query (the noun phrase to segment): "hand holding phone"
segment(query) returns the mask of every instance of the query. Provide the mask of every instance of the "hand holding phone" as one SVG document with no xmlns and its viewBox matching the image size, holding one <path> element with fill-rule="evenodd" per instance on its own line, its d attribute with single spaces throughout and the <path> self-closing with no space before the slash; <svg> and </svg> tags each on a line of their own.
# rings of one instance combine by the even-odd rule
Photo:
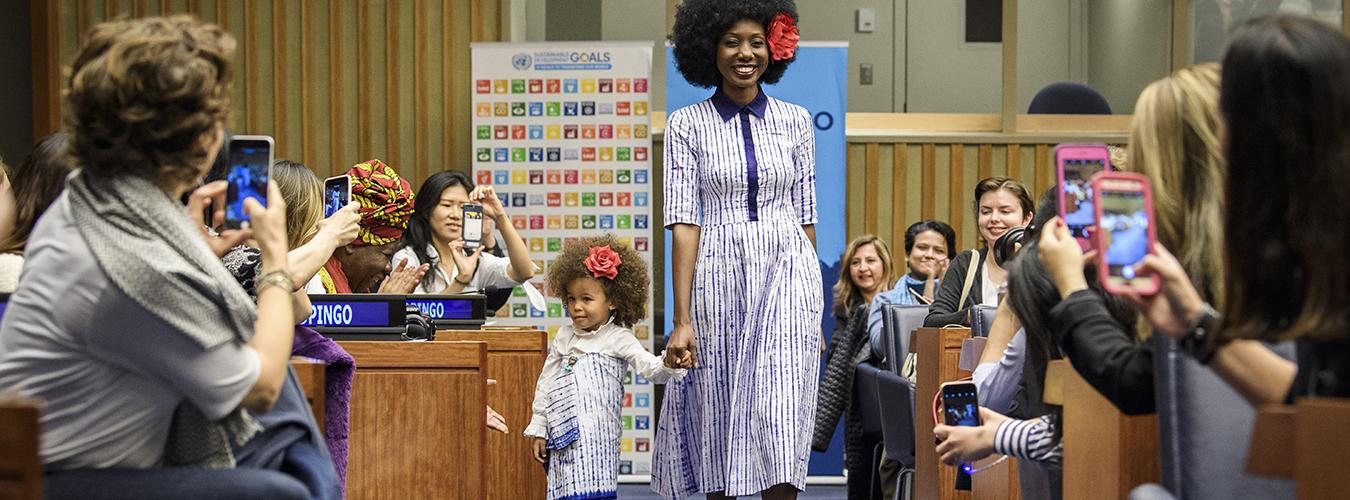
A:
<svg viewBox="0 0 1350 500">
<path fill-rule="evenodd" d="M 464 250 L 466 254 L 470 254 L 481 246 L 483 237 L 483 206 L 476 204 L 464 204 L 462 207 L 462 238 L 464 242 Z"/>
<path fill-rule="evenodd" d="M 1094 224 L 1094 198 L 1090 183 L 1091 178 L 1099 172 L 1111 171 L 1109 149 L 1103 144 L 1059 144 L 1054 150 L 1058 184 L 1057 197 L 1059 215 L 1063 218 L 1070 232 L 1084 251 L 1090 250 L 1092 242 L 1088 231 Z"/>
<path fill-rule="evenodd" d="M 1108 292 L 1118 294 L 1129 292 L 1141 295 L 1152 295 L 1158 291 L 1160 283 L 1156 274 L 1141 272 L 1140 267 L 1145 257 L 1152 253 L 1156 240 L 1151 189 L 1147 177 L 1134 173 L 1105 172 L 1095 175 L 1091 184 L 1099 199 L 1095 212 L 1095 222 L 1098 228 L 1095 232 L 1096 246 L 1101 253 L 1098 259 L 1098 270 L 1101 283 Z"/>
<path fill-rule="evenodd" d="M 324 182 L 324 218 L 330 217 L 339 210 L 346 206 L 351 201 L 351 189 L 350 176 L 346 175 L 341 175 L 328 178 Z"/>
<path fill-rule="evenodd" d="M 274 142 L 272 138 L 267 136 L 256 136 L 238 135 L 231 138 L 228 148 L 228 166 L 227 180 L 228 184 L 225 203 L 225 228 L 230 229 L 249 228 L 250 218 L 244 206 L 244 200 L 251 198 L 255 200 L 265 208 L 268 203 L 268 183 L 270 179 L 270 168 L 273 161 Z"/>
</svg>

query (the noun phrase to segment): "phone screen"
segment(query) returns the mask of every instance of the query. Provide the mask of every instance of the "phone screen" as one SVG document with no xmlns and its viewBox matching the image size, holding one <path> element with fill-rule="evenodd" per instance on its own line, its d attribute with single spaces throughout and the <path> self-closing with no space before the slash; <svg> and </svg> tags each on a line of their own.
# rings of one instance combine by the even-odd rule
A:
<svg viewBox="0 0 1350 500">
<path fill-rule="evenodd" d="M 324 217 L 326 218 L 331 216 L 350 202 L 350 176 L 343 175 L 327 179 L 324 185 Z"/>
<path fill-rule="evenodd" d="M 1061 187 L 1064 200 L 1064 220 L 1070 232 L 1073 237 L 1085 239 L 1090 237 L 1086 230 L 1094 224 L 1095 215 L 1093 203 L 1093 195 L 1090 183 L 1092 176 L 1105 169 L 1104 161 L 1097 159 L 1071 159 L 1062 161 L 1064 180 Z"/>
<path fill-rule="evenodd" d="M 974 384 L 964 383 L 962 384 L 950 384 L 942 386 L 942 394 L 944 413 L 944 420 L 947 425 L 972 426 L 982 425 L 979 410 L 979 403 Z"/>
<path fill-rule="evenodd" d="M 267 141 L 234 138 L 231 142 L 229 152 L 228 190 L 226 200 L 226 227 L 246 227 L 249 217 L 244 208 L 244 199 L 253 198 L 266 207 L 269 176 L 269 164 L 271 156 L 271 144 Z"/>
<path fill-rule="evenodd" d="M 1149 251 L 1149 220 L 1145 204 L 1145 196 L 1143 191 L 1132 191 L 1103 190 L 1099 195 L 1102 206 L 1102 215 L 1100 231 L 1104 231 L 1103 235 L 1106 241 L 1104 258 L 1107 265 L 1108 279 L 1116 286 L 1145 288 L 1151 284 L 1151 277 L 1137 275 L 1136 269 Z"/>
<path fill-rule="evenodd" d="M 471 204 L 463 204 L 463 225 L 462 236 L 465 243 L 466 251 L 475 248 L 481 243 L 482 237 L 483 212 L 481 205 Z"/>
</svg>

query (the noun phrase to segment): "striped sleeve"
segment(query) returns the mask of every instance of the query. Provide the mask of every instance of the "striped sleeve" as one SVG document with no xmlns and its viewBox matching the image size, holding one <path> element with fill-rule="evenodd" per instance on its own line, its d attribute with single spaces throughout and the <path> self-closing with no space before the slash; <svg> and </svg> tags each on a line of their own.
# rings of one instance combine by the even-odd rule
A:
<svg viewBox="0 0 1350 500">
<path fill-rule="evenodd" d="M 996 432 L 993 449 L 997 453 L 1039 462 L 1054 464 L 1060 463 L 1062 459 L 1062 442 L 1056 442 L 1053 438 L 1053 424 L 1049 415 L 1030 420 L 1009 419 L 1001 423 Z"/>
<path fill-rule="evenodd" d="M 665 132 L 663 163 L 664 181 L 664 219 L 667 229 L 676 224 L 700 224 L 697 155 L 690 136 L 691 125 L 687 117 L 688 112 L 684 110 L 676 110 L 669 118 Z"/>
<path fill-rule="evenodd" d="M 818 221 L 818 216 L 816 198 L 816 169 L 814 129 L 810 114 L 803 109 L 798 108 L 802 113 L 802 131 L 793 155 L 795 163 L 799 173 L 799 178 L 792 191 L 793 202 L 801 225 L 815 225 Z"/>
</svg>

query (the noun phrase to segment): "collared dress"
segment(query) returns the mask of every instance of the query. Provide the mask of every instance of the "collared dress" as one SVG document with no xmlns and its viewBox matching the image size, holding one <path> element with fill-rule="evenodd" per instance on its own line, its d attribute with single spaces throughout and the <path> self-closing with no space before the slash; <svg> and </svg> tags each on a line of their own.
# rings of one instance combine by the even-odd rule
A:
<svg viewBox="0 0 1350 500">
<path fill-rule="evenodd" d="M 579 330 L 571 325 L 561 327 L 550 344 L 549 353 L 536 385 L 536 395 L 532 406 L 533 418 L 523 435 L 546 439 L 549 456 L 547 464 L 548 500 L 571 500 L 616 498 L 617 492 L 622 427 L 623 379 L 629 368 L 644 377 L 658 383 L 684 376 L 686 370 L 665 367 L 661 358 L 645 350 L 631 330 L 610 322 L 591 332 Z"/>
<path fill-rule="evenodd" d="M 811 116 L 804 108 L 766 96 L 761 90 L 751 103 L 741 107 L 719 90 L 708 100 L 671 112 L 666 129 L 664 164 L 665 224 L 691 224 L 701 226 L 690 308 L 697 344 L 698 367 L 682 380 L 668 384 L 656 435 L 652 490 L 670 499 L 717 491 L 732 496 L 751 495 L 782 483 L 804 490 L 817 395 L 823 292 L 819 259 L 802 226 L 817 223 L 814 140 Z"/>
</svg>

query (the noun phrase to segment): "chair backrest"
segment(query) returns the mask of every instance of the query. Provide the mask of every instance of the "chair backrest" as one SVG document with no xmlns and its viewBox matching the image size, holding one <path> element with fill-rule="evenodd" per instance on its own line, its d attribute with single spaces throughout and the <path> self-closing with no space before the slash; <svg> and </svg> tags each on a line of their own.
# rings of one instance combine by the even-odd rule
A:
<svg viewBox="0 0 1350 500">
<path fill-rule="evenodd" d="M 854 390 L 854 400 L 858 405 L 865 438 L 870 441 L 875 441 L 883 439 L 882 428 L 882 420 L 877 388 L 877 375 L 881 370 L 869 362 L 863 362 L 856 366 L 853 386 Z"/>
<path fill-rule="evenodd" d="M 928 305 L 902 305 L 894 304 L 883 306 L 883 341 L 885 352 L 885 362 L 882 368 L 893 373 L 900 373 L 906 357 L 910 351 L 909 344 L 913 330 L 922 327 L 924 320 L 928 313 Z"/>
<path fill-rule="evenodd" d="M 997 307 L 984 305 L 975 305 L 970 312 L 971 320 L 971 337 L 988 337 L 989 332 L 997 312 Z"/>
<path fill-rule="evenodd" d="M 1158 420 L 1161 478 L 1163 485 L 1179 499 L 1192 500 L 1238 498 L 1294 498 L 1293 481 L 1267 478 L 1246 474 L 1244 464 L 1255 418 L 1255 409 L 1214 373 L 1179 350 L 1175 342 L 1163 335 L 1154 335 L 1150 340 L 1154 347 L 1155 387 Z M 1295 351 L 1293 342 L 1271 346 L 1277 353 L 1288 359 L 1293 359 Z"/>
<path fill-rule="evenodd" d="M 879 402 L 884 445 L 887 457 L 903 464 L 907 468 L 913 468 L 915 464 L 915 429 L 914 394 L 913 387 L 908 380 L 898 374 L 886 371 L 882 371 L 877 374 L 877 398 Z"/>
<path fill-rule="evenodd" d="M 40 406 L 36 401 L 15 397 L 0 396 L 0 498 L 20 500 L 37 500 L 43 497 L 43 475 L 41 458 L 39 454 L 40 416 Z"/>
<path fill-rule="evenodd" d="M 1073 82 L 1055 82 L 1044 87 L 1032 98 L 1027 114 L 1113 114 L 1109 104 L 1102 94 L 1091 87 L 1081 83 Z"/>
</svg>

